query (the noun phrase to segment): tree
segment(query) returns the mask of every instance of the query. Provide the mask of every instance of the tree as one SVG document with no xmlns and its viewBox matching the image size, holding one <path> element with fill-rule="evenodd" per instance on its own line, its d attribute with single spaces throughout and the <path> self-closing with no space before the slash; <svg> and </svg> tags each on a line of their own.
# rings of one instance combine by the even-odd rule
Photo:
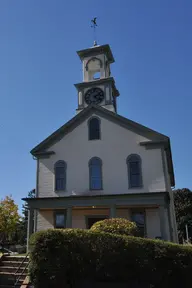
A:
<svg viewBox="0 0 192 288">
<path fill-rule="evenodd" d="M 188 228 L 189 238 L 192 239 L 192 191 L 186 188 L 182 188 L 184 189 L 180 189 L 174 190 L 174 200 L 176 217 L 178 230 L 179 240 L 181 244 L 185 238 L 186 240 L 186 224 Z"/>
<path fill-rule="evenodd" d="M 26 244 L 27 238 L 27 234 L 28 218 L 28 212 L 29 206 L 28 208 L 28 203 L 26 203 L 22 205 L 22 216 L 23 214 L 22 220 L 19 226 L 18 227 L 17 238 L 19 243 L 22 244 Z M 28 198 L 35 198 L 35 189 L 32 189 L 32 190 L 28 192 Z"/>
<path fill-rule="evenodd" d="M 20 220 L 20 217 L 18 211 L 18 207 L 15 203 L 11 196 L 6 196 L 5 199 L 1 200 L 0 201 L 0 241 L 2 244 L 6 242 L 7 241 L 11 241 L 12 236 L 15 232 L 18 224 Z"/>
<path fill-rule="evenodd" d="M 24 219 L 24 224 L 25 230 L 27 230 L 28 220 L 28 208 L 29 210 L 28 204 L 26 201 L 25 204 L 22 205 L 22 212 Z M 28 192 L 28 198 L 35 198 L 35 189 L 32 189 L 32 190 Z"/>
</svg>

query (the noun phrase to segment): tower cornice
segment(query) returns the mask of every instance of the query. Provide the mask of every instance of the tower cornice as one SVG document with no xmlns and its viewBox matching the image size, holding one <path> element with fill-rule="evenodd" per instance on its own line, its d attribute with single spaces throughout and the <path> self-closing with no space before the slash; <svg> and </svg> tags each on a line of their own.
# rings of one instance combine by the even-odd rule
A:
<svg viewBox="0 0 192 288">
<path fill-rule="evenodd" d="M 109 45 L 107 44 L 103 45 L 99 46 L 101 45 L 99 45 L 91 47 L 90 48 L 77 51 L 77 53 L 81 60 L 85 58 L 86 57 L 95 56 L 99 54 L 104 54 L 106 55 L 109 62 L 110 63 L 114 63 L 115 61 L 111 50 Z"/>
<path fill-rule="evenodd" d="M 82 88 L 97 86 L 98 85 L 107 83 L 111 82 L 112 83 L 112 87 L 114 92 L 114 96 L 116 97 L 120 95 L 119 92 L 116 87 L 114 78 L 112 77 L 106 77 L 108 78 L 104 78 L 100 79 L 87 82 L 83 82 L 75 84 L 74 85 L 76 88 L 78 90 Z"/>
</svg>

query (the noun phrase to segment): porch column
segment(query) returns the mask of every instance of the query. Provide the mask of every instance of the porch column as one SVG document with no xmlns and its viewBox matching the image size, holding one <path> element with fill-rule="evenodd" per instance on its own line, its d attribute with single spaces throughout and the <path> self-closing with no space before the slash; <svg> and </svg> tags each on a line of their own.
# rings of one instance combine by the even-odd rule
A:
<svg viewBox="0 0 192 288">
<path fill-rule="evenodd" d="M 114 204 L 110 206 L 110 218 L 116 218 L 116 205 Z"/>
<path fill-rule="evenodd" d="M 159 206 L 159 212 L 160 224 L 160 228 L 162 240 L 168 240 L 167 238 L 166 227 L 165 223 L 166 221 L 165 214 L 165 210 L 163 205 Z"/>
<path fill-rule="evenodd" d="M 33 214 L 34 212 L 34 217 L 33 215 L 34 219 L 34 223 L 33 226 L 34 224 L 33 229 L 33 233 L 37 232 L 37 220 L 38 210 L 36 209 L 35 208 Z"/>
<path fill-rule="evenodd" d="M 29 250 L 29 241 L 30 237 L 34 231 L 33 232 L 34 226 L 33 227 L 34 222 L 33 224 L 34 220 L 34 210 L 31 208 L 29 208 L 28 211 L 28 220 L 27 235 L 27 253 Z"/>
<path fill-rule="evenodd" d="M 173 229 L 171 219 L 170 211 L 170 207 L 171 206 L 167 205 L 167 207 L 168 221 L 169 229 L 170 233 L 169 231 L 170 235 L 170 241 L 174 242 L 173 233 Z"/>
<path fill-rule="evenodd" d="M 67 214 L 66 224 L 66 228 L 72 228 L 72 207 L 68 207 L 67 209 L 67 213 L 66 216 Z"/>
</svg>

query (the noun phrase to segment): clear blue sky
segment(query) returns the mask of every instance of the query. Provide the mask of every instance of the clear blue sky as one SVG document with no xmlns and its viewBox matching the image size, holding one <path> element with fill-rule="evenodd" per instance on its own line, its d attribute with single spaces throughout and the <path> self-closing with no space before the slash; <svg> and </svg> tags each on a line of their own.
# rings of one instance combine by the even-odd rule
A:
<svg viewBox="0 0 192 288">
<path fill-rule="evenodd" d="M 21 208 L 21 198 L 27 196 L 28 191 L 35 187 L 36 164 L 29 152 L 33 147 L 75 115 L 75 110 L 77 106 L 77 96 L 74 84 L 82 81 L 82 67 L 76 51 L 93 45 L 93 34 L 90 25 L 90 19 L 97 15 L 99 26 L 97 32 L 98 44 L 110 44 L 116 61 L 113 65 L 112 72 L 121 95 L 118 104 L 118 113 L 171 137 L 172 149 L 176 181 L 176 187 L 185 187 L 192 188 L 191 150 L 192 146 L 191 120 L 192 98 L 192 0 L 131 0 L 111 1 L 73 0 L 69 1 L 57 0 L 1 0 L 0 5 L 0 130 L 1 135 L 0 148 L 1 158 L 0 173 L 0 198 L 11 193 Z"/>
</svg>

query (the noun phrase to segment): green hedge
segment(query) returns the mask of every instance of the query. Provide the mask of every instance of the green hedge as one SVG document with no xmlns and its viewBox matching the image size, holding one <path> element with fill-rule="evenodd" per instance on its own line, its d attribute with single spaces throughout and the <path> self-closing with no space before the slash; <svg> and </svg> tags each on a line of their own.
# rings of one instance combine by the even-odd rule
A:
<svg viewBox="0 0 192 288">
<path fill-rule="evenodd" d="M 67 287 L 65 283 L 70 283 L 70 287 L 75 287 L 75 285 L 86 279 L 92 279 L 110 281 L 128 281 L 131 279 L 136 279 L 141 283 L 153 284 L 151 287 L 171 287 L 175 288 L 179 287 L 186 288 L 191 287 L 192 257 L 192 248 L 178 245 L 158 240 L 152 240 L 134 237 L 113 235 L 108 233 L 96 232 L 74 229 L 68 229 L 64 230 L 52 230 L 42 231 L 32 235 L 30 240 L 31 248 L 31 256 L 30 273 L 31 279 L 35 287 Z"/>
<path fill-rule="evenodd" d="M 96 232 L 103 232 L 117 234 L 129 236 L 136 236 L 137 232 L 137 227 L 135 223 L 130 221 L 126 219 L 120 218 L 113 218 L 111 219 L 107 219 L 94 223 L 92 227 L 91 226 L 91 231 Z"/>
</svg>

